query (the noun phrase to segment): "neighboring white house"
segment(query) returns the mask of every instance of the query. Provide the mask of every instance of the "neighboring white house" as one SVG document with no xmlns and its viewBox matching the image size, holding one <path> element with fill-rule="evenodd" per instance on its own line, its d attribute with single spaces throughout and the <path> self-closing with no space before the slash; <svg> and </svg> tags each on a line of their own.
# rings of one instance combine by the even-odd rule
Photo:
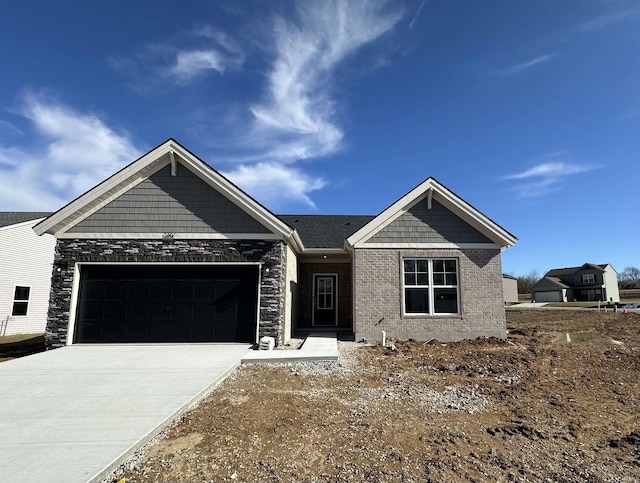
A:
<svg viewBox="0 0 640 483">
<path fill-rule="evenodd" d="M 0 336 L 21 333 L 40 333 L 45 331 L 48 309 L 53 261 L 56 241 L 53 235 L 38 236 L 33 230 L 33 226 L 51 213 L 39 212 L 0 212 Z"/>
<path fill-rule="evenodd" d="M 504 303 L 519 303 L 518 295 L 518 291 L 517 278 L 507 274 L 503 274 L 502 281 L 503 279 L 503 285 Z"/>
</svg>

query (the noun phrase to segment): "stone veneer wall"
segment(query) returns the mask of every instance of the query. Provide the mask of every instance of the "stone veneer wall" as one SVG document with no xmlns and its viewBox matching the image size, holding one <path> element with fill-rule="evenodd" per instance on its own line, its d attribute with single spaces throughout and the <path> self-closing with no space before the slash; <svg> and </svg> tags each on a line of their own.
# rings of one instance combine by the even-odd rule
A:
<svg viewBox="0 0 640 483">
<path fill-rule="evenodd" d="M 105 263 L 136 262 L 140 263 L 169 262 L 184 264 L 199 262 L 223 263 L 228 262 L 262 262 L 261 275 L 259 321 L 259 337 L 270 336 L 275 338 L 277 344 L 282 344 L 284 339 L 285 283 L 285 268 L 286 245 L 281 241 L 239 240 L 145 240 L 59 239 L 56 245 L 53 267 L 51 290 L 45 339 L 47 348 L 51 349 L 66 345 L 69 323 L 76 322 L 70 320 L 71 297 L 73 288 L 74 266 L 76 262 L 96 262 Z"/>
<path fill-rule="evenodd" d="M 382 330 L 386 331 L 388 337 L 406 339 L 450 341 L 485 336 L 506 338 L 506 318 L 504 309 L 500 249 L 467 249 L 461 250 L 439 249 L 422 250 L 414 249 L 401 250 L 395 249 L 357 249 L 354 255 L 355 299 L 355 318 L 354 331 L 357 339 L 380 340 Z M 401 285 L 402 272 L 401 263 L 403 257 L 448 258 L 457 258 L 459 263 L 460 316 L 427 316 L 403 315 Z"/>
</svg>

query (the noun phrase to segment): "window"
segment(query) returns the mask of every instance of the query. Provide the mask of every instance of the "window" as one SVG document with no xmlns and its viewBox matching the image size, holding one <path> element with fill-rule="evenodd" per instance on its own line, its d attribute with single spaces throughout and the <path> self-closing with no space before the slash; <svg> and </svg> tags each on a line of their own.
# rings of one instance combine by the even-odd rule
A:
<svg viewBox="0 0 640 483">
<path fill-rule="evenodd" d="M 457 259 L 412 259 L 403 259 L 404 307 L 404 314 L 458 314 L 458 282 Z"/>
<path fill-rule="evenodd" d="M 585 284 L 589 283 L 591 284 L 595 283 L 595 278 L 594 274 L 582 274 L 582 283 Z"/>
<path fill-rule="evenodd" d="M 16 286 L 15 288 L 13 305 L 12 312 L 12 316 L 26 316 L 28 311 L 28 307 L 30 292 L 30 287 L 20 286 Z"/>
</svg>

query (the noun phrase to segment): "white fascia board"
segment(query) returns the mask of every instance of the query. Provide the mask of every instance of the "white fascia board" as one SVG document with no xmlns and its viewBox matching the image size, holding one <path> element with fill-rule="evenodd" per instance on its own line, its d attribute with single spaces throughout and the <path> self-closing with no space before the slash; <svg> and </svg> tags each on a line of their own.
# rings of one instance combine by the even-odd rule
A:
<svg viewBox="0 0 640 483">
<path fill-rule="evenodd" d="M 115 233 L 111 232 L 105 233 L 95 233 L 63 233 L 59 234 L 58 238 L 65 239 L 109 239 L 113 240 L 120 239 L 201 239 L 232 240 L 282 240 L 281 235 L 270 233 Z"/>
<path fill-rule="evenodd" d="M 121 183 L 132 177 L 142 169 L 152 163 L 165 154 L 169 153 L 175 146 L 174 141 L 168 140 L 157 148 L 144 155 L 136 161 L 132 163 L 74 200 L 39 224 L 34 229 L 38 235 L 48 232 L 55 226 L 61 223 L 66 219 L 73 216 L 77 211 L 91 202 L 106 194 Z"/>
<path fill-rule="evenodd" d="M 360 249 L 458 249 L 462 250 L 467 249 L 499 249 L 501 245 L 494 243 L 421 243 L 364 243 L 356 245 L 355 248 Z"/>
<path fill-rule="evenodd" d="M 294 229 L 290 236 L 286 237 L 286 240 L 290 245 L 293 250 L 296 254 L 300 254 L 306 251 L 303 243 L 296 229 Z"/>
</svg>

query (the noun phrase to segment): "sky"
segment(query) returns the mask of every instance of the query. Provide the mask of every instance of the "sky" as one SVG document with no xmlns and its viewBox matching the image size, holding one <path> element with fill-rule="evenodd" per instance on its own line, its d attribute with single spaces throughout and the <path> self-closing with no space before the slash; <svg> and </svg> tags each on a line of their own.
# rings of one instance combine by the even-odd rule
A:
<svg viewBox="0 0 640 483">
<path fill-rule="evenodd" d="M 627 266 L 640 266 L 640 4 L 635 0 L 558 0 L 254 1 L 83 1 L 24 0 L 3 3 L 0 32 L 0 211 L 55 211 L 135 159 L 172 137 L 273 211 L 282 214 L 377 214 L 431 175 L 520 240 L 503 253 L 503 271 L 515 275 L 589 263 L 611 263 L 619 273 Z"/>
</svg>

